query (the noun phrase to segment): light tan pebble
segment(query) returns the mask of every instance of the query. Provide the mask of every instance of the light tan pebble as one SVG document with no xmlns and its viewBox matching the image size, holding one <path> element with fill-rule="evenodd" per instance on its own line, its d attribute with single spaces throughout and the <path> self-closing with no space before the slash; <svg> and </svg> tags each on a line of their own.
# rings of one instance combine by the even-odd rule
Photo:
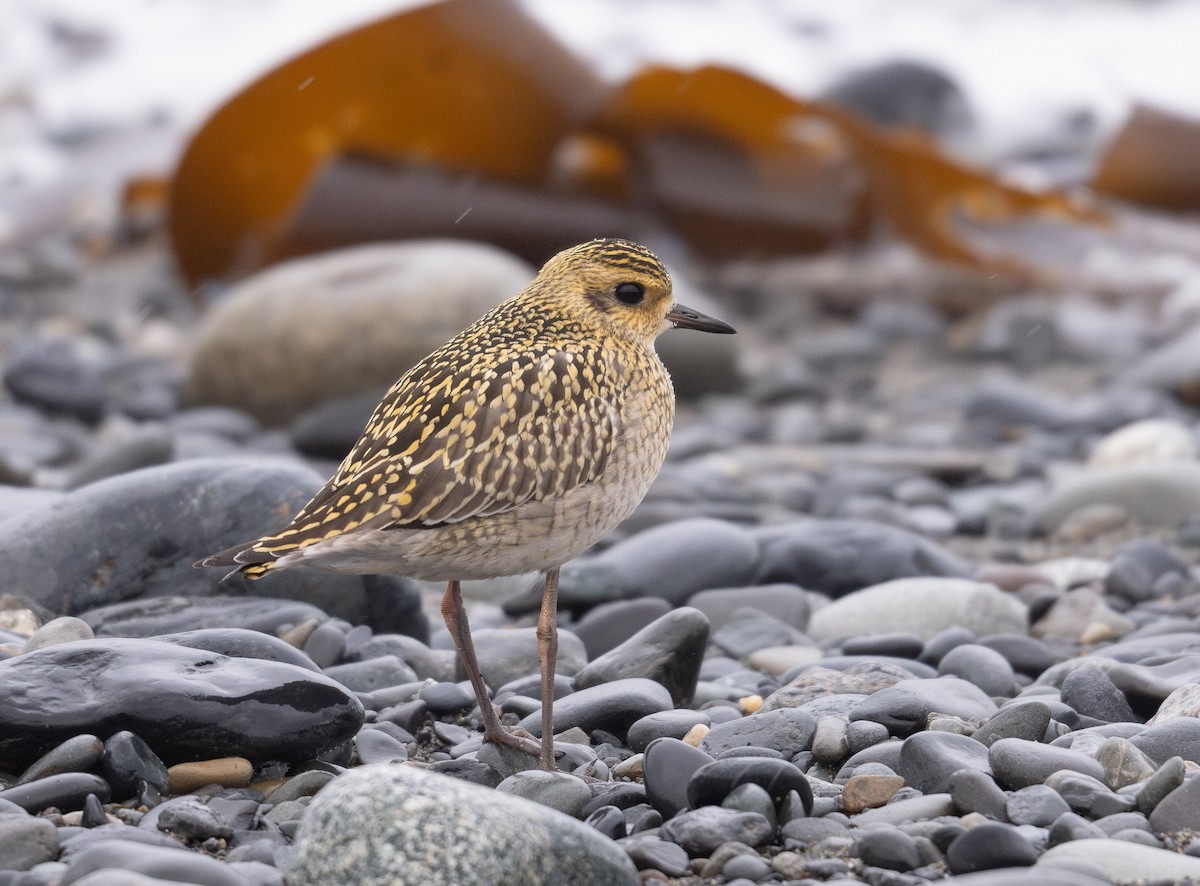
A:
<svg viewBox="0 0 1200 886">
<path fill-rule="evenodd" d="M 1118 504 L 1099 502 L 1085 505 L 1074 511 L 1053 531 L 1053 538 L 1059 541 L 1079 543 L 1093 540 L 1126 527 L 1130 521 L 1130 514 Z"/>
<path fill-rule="evenodd" d="M 68 826 L 77 827 L 82 826 L 83 810 L 76 810 L 65 813 L 61 816 L 63 826 Z M 105 813 L 108 824 L 124 824 L 123 820 L 106 811 Z"/>
<path fill-rule="evenodd" d="M 820 659 L 824 653 L 816 646 L 787 645 L 762 648 L 751 653 L 747 660 L 750 667 L 773 676 L 781 676 L 797 666 L 812 663 Z"/>
<path fill-rule="evenodd" d="M 321 621 L 314 617 L 309 617 L 280 634 L 279 638 L 298 649 L 302 649 L 314 630 L 320 625 Z"/>
<path fill-rule="evenodd" d="M 763 703 L 763 698 L 759 695 L 751 695 L 739 699 L 738 703 L 741 710 L 746 714 L 753 714 L 761 708 Z"/>
<path fill-rule="evenodd" d="M 1089 623 L 1080 634 L 1080 642 L 1090 645 L 1112 640 L 1116 635 L 1112 625 L 1097 621 Z"/>
<path fill-rule="evenodd" d="M 94 633 L 90 625 L 78 618 L 67 616 L 63 616 L 49 621 L 36 631 L 28 640 L 23 651 L 27 653 L 38 649 L 74 641 L 94 639 Z"/>
<path fill-rule="evenodd" d="M 976 725 L 968 721 L 958 717 L 935 713 L 929 716 L 927 728 L 931 731 L 945 731 L 967 736 L 973 735 L 977 729 Z"/>
<path fill-rule="evenodd" d="M 622 761 L 614 766 L 612 772 L 614 777 L 621 778 L 637 779 L 643 777 L 644 772 L 643 768 L 644 760 L 644 754 L 638 753 Z"/>
<path fill-rule="evenodd" d="M 852 775 L 844 786 L 842 796 L 843 811 L 849 815 L 885 805 L 898 790 L 904 786 L 904 778 L 898 775 L 868 775 Z"/>
<path fill-rule="evenodd" d="M 1112 631 L 1111 636 L 1121 636 L 1135 629 L 1136 623 L 1126 616 L 1111 609 L 1096 590 L 1089 587 L 1079 587 L 1064 593 L 1030 629 L 1031 635 L 1043 639 L 1058 638 L 1072 640 L 1080 640 L 1084 632 L 1096 632 L 1092 625 L 1098 623 L 1109 626 Z M 1081 631 L 1080 625 L 1088 626 Z"/>
<path fill-rule="evenodd" d="M 710 730 L 709 726 L 702 724 L 695 724 L 683 738 L 684 742 L 698 748 L 700 743 Z"/>
<path fill-rule="evenodd" d="M 8 630 L 26 637 L 33 635 L 40 627 L 41 623 L 37 615 L 30 609 L 5 609 L 0 611 L 0 629 Z"/>
<path fill-rule="evenodd" d="M 1114 431 L 1099 441 L 1093 449 L 1088 460 L 1089 467 L 1105 468 L 1150 462 L 1195 460 L 1197 456 L 1196 442 L 1190 430 L 1175 422 L 1159 419 L 1146 419 L 1128 424 Z"/>
<path fill-rule="evenodd" d="M 170 792 L 175 795 L 187 793 L 210 784 L 218 784 L 224 787 L 233 788 L 247 787 L 250 783 L 253 772 L 253 767 L 249 760 L 241 757 L 226 757 L 208 760 L 178 764 L 169 768 Z"/>
<path fill-rule="evenodd" d="M 988 824 L 991 820 L 979 812 L 972 812 L 960 817 L 958 824 L 968 830 L 983 824 Z"/>
<path fill-rule="evenodd" d="M 274 790 L 289 781 L 289 778 L 283 777 L 256 781 L 249 785 L 250 788 L 259 792 L 265 796 L 269 794 Z"/>
<path fill-rule="evenodd" d="M 553 736 L 556 742 L 588 746 L 591 744 L 590 737 L 585 731 L 578 727 L 573 727 Z"/>
<path fill-rule="evenodd" d="M 1152 725 L 1172 718 L 1185 716 L 1194 717 L 1200 716 L 1200 684 L 1194 683 L 1186 683 L 1177 687 L 1163 700 L 1154 716 L 1149 720 L 1147 725 Z"/>
</svg>

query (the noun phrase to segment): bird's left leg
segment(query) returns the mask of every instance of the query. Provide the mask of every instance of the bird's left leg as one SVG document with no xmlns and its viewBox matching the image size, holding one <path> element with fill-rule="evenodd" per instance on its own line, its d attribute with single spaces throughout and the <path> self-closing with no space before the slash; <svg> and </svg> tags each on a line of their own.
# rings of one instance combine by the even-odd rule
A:
<svg viewBox="0 0 1200 886">
<path fill-rule="evenodd" d="M 555 690 L 555 668 L 558 645 L 557 618 L 557 598 L 559 570 L 555 568 L 545 572 L 545 587 L 537 629 L 538 652 L 541 669 L 541 743 L 540 768 L 550 771 L 556 771 L 554 747 L 553 718 L 553 705 Z"/>
<path fill-rule="evenodd" d="M 459 582 L 453 580 L 448 582 L 441 606 L 442 614 L 476 695 L 480 710 L 486 738 L 494 742 L 510 745 L 532 755 L 539 755 L 540 747 L 529 737 L 515 735 L 506 730 L 496 713 L 481 672 L 472 641 L 466 612 L 462 600 Z"/>
</svg>

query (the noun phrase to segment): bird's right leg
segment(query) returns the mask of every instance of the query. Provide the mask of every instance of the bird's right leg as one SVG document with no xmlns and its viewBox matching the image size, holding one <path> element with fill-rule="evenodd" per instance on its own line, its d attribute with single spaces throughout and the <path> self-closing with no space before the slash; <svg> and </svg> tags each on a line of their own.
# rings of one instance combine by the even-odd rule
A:
<svg viewBox="0 0 1200 886">
<path fill-rule="evenodd" d="M 500 721 L 487 690 L 478 662 L 471 637 L 468 619 L 462 600 L 459 582 L 451 579 L 448 583 L 441 607 L 442 614 L 475 693 L 482 717 L 486 739 L 498 743 L 506 744 L 538 757 L 541 753 L 541 746 L 531 738 L 515 735 L 509 732 Z"/>
</svg>

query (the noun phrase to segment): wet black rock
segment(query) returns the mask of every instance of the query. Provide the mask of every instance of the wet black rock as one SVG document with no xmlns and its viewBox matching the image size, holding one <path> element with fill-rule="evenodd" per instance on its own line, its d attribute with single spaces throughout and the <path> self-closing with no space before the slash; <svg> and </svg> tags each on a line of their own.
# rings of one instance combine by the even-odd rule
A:
<svg viewBox="0 0 1200 886">
<path fill-rule="evenodd" d="M 139 789 L 139 782 L 145 782 L 163 794 L 167 794 L 169 787 L 169 777 L 166 766 L 147 744 L 135 734 L 126 729 L 113 734 L 105 741 L 101 762 L 102 771 L 112 790 L 114 796 L 118 801 L 134 797 Z"/>
<path fill-rule="evenodd" d="M 321 478 L 305 468 L 276 461 L 196 460 L 130 472 L 82 487 L 59 501 L 4 523 L 0 536 L 0 568 L 23 593 L 58 612 L 72 614 L 133 598 L 167 595 L 194 596 L 247 593 L 306 601 L 352 622 L 370 622 L 376 629 L 399 631 L 425 637 L 427 629 L 415 585 L 390 577 L 341 576 L 305 571 L 281 572 L 252 583 L 238 576 L 220 583 L 226 570 L 193 568 L 193 563 L 206 554 L 279 528 L 321 486 Z"/>
<path fill-rule="evenodd" d="M 28 762 L 63 739 L 87 730 L 105 738 L 126 729 L 137 734 L 167 763 L 225 756 L 245 756 L 253 761 L 310 759 L 348 740 L 363 722 L 363 707 L 353 695 L 325 676 L 284 663 L 230 657 L 153 640 L 104 639 L 53 646 L 0 662 L 0 751 L 8 760 Z"/>
</svg>

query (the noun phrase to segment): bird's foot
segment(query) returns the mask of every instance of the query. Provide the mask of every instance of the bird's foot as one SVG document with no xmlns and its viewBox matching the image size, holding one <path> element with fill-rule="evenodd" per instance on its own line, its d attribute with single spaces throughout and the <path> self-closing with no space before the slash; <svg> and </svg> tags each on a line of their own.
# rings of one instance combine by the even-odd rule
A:
<svg viewBox="0 0 1200 886">
<path fill-rule="evenodd" d="M 548 771 L 556 771 L 552 742 L 548 758 L 545 743 L 540 743 L 533 735 L 520 727 L 516 727 L 511 730 L 497 723 L 495 727 L 485 726 L 485 740 L 509 746 L 528 754 L 539 758 L 540 767 Z"/>
</svg>

